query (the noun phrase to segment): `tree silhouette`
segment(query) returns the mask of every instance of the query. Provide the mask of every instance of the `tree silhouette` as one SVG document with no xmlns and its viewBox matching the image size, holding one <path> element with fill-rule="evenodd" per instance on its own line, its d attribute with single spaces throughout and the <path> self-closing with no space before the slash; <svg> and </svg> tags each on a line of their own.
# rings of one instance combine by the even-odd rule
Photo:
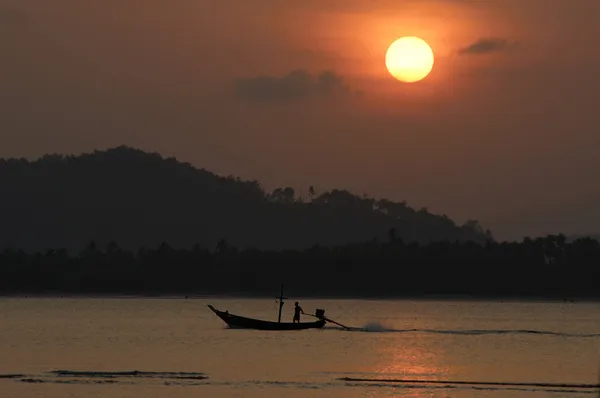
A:
<svg viewBox="0 0 600 398">
<path fill-rule="evenodd" d="M 426 244 L 406 243 L 396 237 L 394 227 L 388 231 L 389 241 L 384 243 L 375 238 L 366 241 L 338 246 L 317 245 L 301 250 L 275 250 L 239 249 L 222 239 L 212 252 L 195 244 L 189 249 L 178 249 L 163 241 L 153 248 L 142 248 L 135 254 L 114 242 L 109 243 L 103 252 L 92 242 L 78 255 L 71 256 L 63 248 L 50 248 L 44 251 L 26 252 L 14 246 L 0 252 L 0 294 L 71 293 L 169 294 L 228 293 L 271 296 L 273 290 L 284 281 L 291 281 L 296 295 L 386 297 L 457 294 L 478 297 L 533 297 L 557 299 L 600 299 L 600 242 L 590 238 L 581 238 L 571 241 L 558 235 L 525 239 L 521 242 L 461 242 L 439 241 Z"/>
<path fill-rule="evenodd" d="M 308 190 L 308 194 L 311 201 L 313 200 L 316 194 L 314 187 L 311 185 Z"/>
</svg>

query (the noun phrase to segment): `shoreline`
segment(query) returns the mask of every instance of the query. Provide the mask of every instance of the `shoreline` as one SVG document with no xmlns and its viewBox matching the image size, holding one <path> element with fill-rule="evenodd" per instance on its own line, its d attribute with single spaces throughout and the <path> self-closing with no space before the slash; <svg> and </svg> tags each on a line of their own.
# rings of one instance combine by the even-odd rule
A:
<svg viewBox="0 0 600 398">
<path fill-rule="evenodd" d="M 379 296 L 363 295 L 345 295 L 341 294 L 329 295 L 318 294 L 314 295 L 299 294 L 287 299 L 287 301 L 296 299 L 303 300 L 353 300 L 376 301 L 409 301 L 458 302 L 539 303 L 558 303 L 565 304 L 588 303 L 600 303 L 600 297 L 570 297 L 566 298 L 558 297 L 533 296 L 479 296 L 457 295 L 383 295 Z M 163 293 L 150 294 L 134 293 L 110 293 L 0 293 L 0 299 L 164 299 L 194 300 L 199 299 L 243 299 L 270 300 L 275 298 L 275 292 L 271 295 L 265 294 L 253 294 L 245 292 L 231 293 Z"/>
</svg>

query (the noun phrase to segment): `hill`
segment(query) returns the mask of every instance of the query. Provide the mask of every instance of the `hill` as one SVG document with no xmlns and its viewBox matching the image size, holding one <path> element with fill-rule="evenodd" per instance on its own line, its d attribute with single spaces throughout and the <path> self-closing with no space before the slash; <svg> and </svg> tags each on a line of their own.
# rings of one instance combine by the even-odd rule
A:
<svg viewBox="0 0 600 398">
<path fill-rule="evenodd" d="M 459 226 L 446 216 L 434 215 L 424 209 L 416 210 L 402 203 L 357 196 L 345 190 L 332 190 L 316 195 L 311 188 L 309 201 L 298 199 L 293 187 L 284 187 L 267 194 L 257 181 L 243 181 L 238 178 L 222 177 L 171 158 L 166 159 L 157 154 L 123 146 L 76 156 L 46 155 L 34 161 L 23 159 L 0 159 L 0 207 L 2 214 L 0 229 L 0 246 L 21 248 L 30 251 L 58 247 L 80 251 L 92 240 L 101 246 L 116 240 L 123 248 L 136 249 L 142 246 L 156 246 L 165 241 L 174 247 L 190 247 L 196 244 L 211 248 L 222 240 L 241 248 L 253 247 L 262 249 L 303 248 L 315 245 L 338 245 L 380 239 L 398 238 L 406 242 L 457 241 L 483 242 L 490 237 L 474 220 Z"/>
<path fill-rule="evenodd" d="M 590 239 L 598 241 L 600 241 L 600 234 L 596 234 L 592 233 L 590 234 L 578 234 L 570 235 L 566 237 L 568 242 L 572 242 L 576 241 L 580 239 Z"/>
</svg>

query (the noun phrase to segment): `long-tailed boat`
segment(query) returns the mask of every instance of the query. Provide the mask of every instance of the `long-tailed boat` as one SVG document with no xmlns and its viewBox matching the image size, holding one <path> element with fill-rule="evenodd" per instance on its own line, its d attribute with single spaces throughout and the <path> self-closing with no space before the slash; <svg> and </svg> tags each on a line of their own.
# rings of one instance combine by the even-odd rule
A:
<svg viewBox="0 0 600 398">
<path fill-rule="evenodd" d="M 320 319 L 314 322 L 302 322 L 298 323 L 269 321 L 244 317 L 228 313 L 228 311 L 222 311 L 218 310 L 211 305 L 207 306 L 231 328 L 267 330 L 293 330 L 316 329 L 321 328 L 325 325 L 326 321 L 322 319 Z"/>
<path fill-rule="evenodd" d="M 231 314 L 227 311 L 222 311 L 218 310 L 209 304 L 208 307 L 231 328 L 240 329 L 275 330 L 281 331 L 313 329 L 320 329 L 325 325 L 326 319 L 324 316 L 324 310 L 317 309 L 315 317 L 318 319 L 313 322 L 301 322 L 297 323 L 287 322 L 281 322 L 281 312 L 283 305 L 283 300 L 287 298 L 283 296 L 283 287 L 282 285 L 281 295 L 276 299 L 279 299 L 279 314 L 277 322 L 250 318 Z"/>
</svg>

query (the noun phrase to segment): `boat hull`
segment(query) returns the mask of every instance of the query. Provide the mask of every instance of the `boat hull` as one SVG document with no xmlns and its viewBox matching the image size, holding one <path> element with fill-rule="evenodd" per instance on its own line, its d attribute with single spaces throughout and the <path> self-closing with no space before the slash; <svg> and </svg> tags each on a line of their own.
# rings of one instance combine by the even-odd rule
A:
<svg viewBox="0 0 600 398">
<path fill-rule="evenodd" d="M 292 323 L 267 321 L 239 316 L 230 314 L 226 311 L 220 311 L 216 309 L 211 305 L 207 305 L 211 310 L 231 328 L 236 329 L 276 330 L 279 331 L 294 330 L 319 329 L 323 327 L 326 321 L 321 319 L 314 322 Z"/>
</svg>

